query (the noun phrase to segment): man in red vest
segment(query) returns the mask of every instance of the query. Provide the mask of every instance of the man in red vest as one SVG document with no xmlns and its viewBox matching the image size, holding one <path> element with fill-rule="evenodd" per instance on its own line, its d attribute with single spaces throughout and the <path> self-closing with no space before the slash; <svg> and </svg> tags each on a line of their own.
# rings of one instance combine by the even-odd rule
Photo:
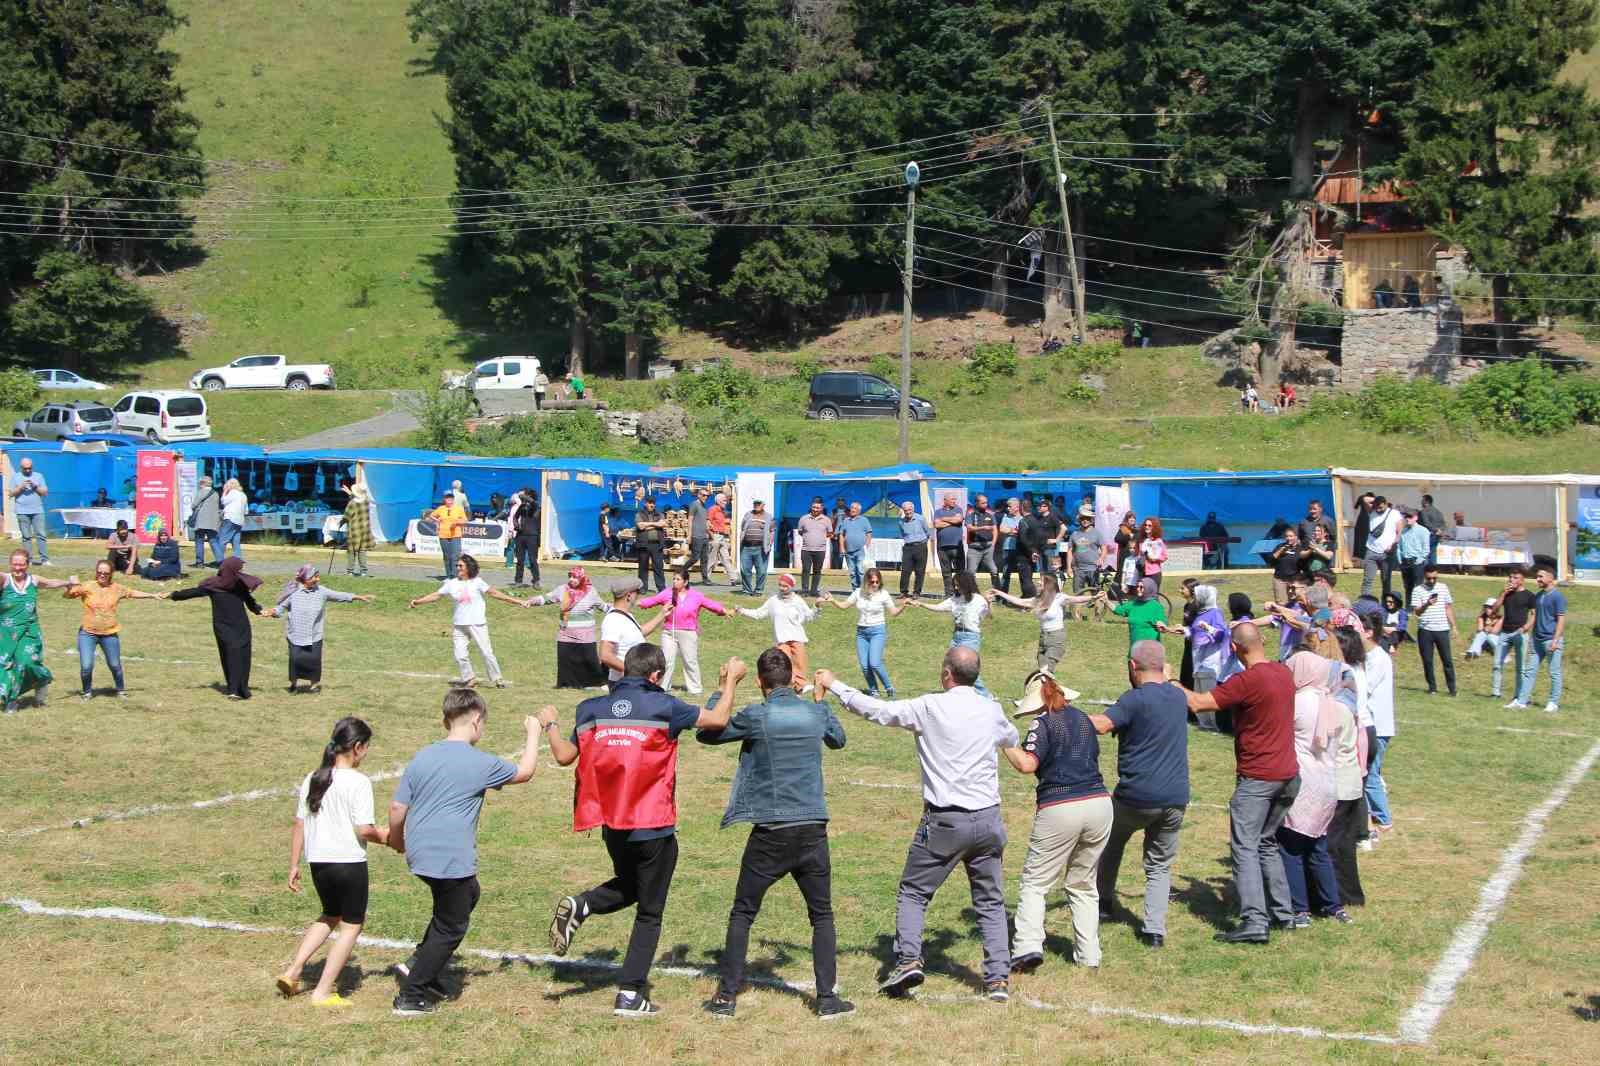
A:
<svg viewBox="0 0 1600 1066">
<path fill-rule="evenodd" d="M 656 953 L 667 896 L 677 859 L 675 785 L 679 733 L 687 729 L 723 730 L 731 719 L 735 689 L 746 673 L 745 664 L 735 657 L 721 667 L 718 698 L 705 710 L 677 699 L 659 688 L 667 664 L 661 648 L 646 642 L 630 648 L 624 660 L 624 675 L 607 694 L 580 702 L 571 738 L 561 736 L 553 722 L 546 729 L 553 756 L 563 767 L 577 761 L 574 830 L 581 833 L 599 826 L 614 869 L 613 878 L 585 892 L 559 900 L 549 931 L 555 955 L 564 956 L 583 921 L 593 914 L 608 914 L 636 905 L 635 920 L 622 968 L 613 1014 L 636 1019 L 656 1015 L 659 1009 L 648 997 L 648 971 Z"/>
</svg>

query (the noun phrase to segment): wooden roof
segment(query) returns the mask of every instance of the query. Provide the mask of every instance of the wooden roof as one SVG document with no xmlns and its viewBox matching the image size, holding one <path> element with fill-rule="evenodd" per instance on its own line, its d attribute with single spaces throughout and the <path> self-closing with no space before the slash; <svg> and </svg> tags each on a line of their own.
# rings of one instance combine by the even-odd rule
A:
<svg viewBox="0 0 1600 1066">
<path fill-rule="evenodd" d="M 1392 183 L 1386 182 L 1374 187 L 1363 189 L 1357 163 L 1357 152 L 1354 144 L 1346 142 L 1336 157 L 1325 167 L 1325 172 L 1333 176 L 1328 177 L 1317 191 L 1316 198 L 1318 202 L 1332 204 L 1353 204 L 1359 201 L 1364 204 L 1401 203 L 1407 199 L 1398 192 Z"/>
</svg>

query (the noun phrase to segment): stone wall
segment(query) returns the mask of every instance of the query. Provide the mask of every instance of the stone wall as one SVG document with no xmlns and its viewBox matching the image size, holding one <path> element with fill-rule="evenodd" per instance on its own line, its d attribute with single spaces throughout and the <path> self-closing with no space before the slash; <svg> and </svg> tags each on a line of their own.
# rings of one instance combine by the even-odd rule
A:
<svg viewBox="0 0 1600 1066">
<path fill-rule="evenodd" d="M 1443 383 L 1456 384 L 1471 376 L 1472 370 L 1461 365 L 1461 313 L 1451 300 L 1416 308 L 1348 310 L 1344 312 L 1339 383 L 1341 389 L 1359 390 L 1382 373 L 1410 379 L 1428 377 Z"/>
</svg>

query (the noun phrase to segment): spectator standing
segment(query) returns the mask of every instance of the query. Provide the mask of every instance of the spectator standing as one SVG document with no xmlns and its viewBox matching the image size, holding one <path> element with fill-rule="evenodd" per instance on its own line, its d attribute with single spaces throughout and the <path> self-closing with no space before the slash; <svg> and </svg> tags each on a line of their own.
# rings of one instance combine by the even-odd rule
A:
<svg viewBox="0 0 1600 1066">
<path fill-rule="evenodd" d="M 247 518 L 249 501 L 237 478 L 231 478 L 225 483 L 221 500 L 222 520 L 218 536 L 219 543 L 225 551 L 231 544 L 234 557 L 242 558 L 242 531 Z"/>
<path fill-rule="evenodd" d="M 1006 501 L 1005 513 L 999 517 L 997 525 L 1001 570 L 998 587 L 1002 591 L 1009 591 L 1011 575 L 1019 571 L 1017 531 L 1024 519 L 1019 499 L 1012 497 Z"/>
<path fill-rule="evenodd" d="M 1428 531 L 1420 524 L 1417 511 L 1408 509 L 1402 512 L 1402 523 L 1397 545 L 1398 560 L 1404 588 L 1405 602 L 1410 603 L 1414 588 L 1422 579 L 1423 570 L 1429 560 L 1431 538 Z"/>
<path fill-rule="evenodd" d="M 1418 514 L 1419 523 L 1429 532 L 1429 553 L 1425 562 L 1436 563 L 1438 547 L 1447 526 L 1443 513 L 1435 505 L 1433 497 L 1428 494 L 1423 494 L 1420 501 L 1421 505 Z"/>
<path fill-rule="evenodd" d="M 1042 498 L 1035 503 L 1034 512 L 1024 517 L 1018 527 L 1017 559 L 1019 570 L 1020 591 L 1023 598 L 1030 599 L 1037 595 L 1033 576 L 1036 570 L 1041 572 L 1047 568 L 1047 553 L 1056 525 L 1051 515 L 1048 501 Z"/>
<path fill-rule="evenodd" d="M 965 530 L 967 541 L 967 569 L 974 573 L 982 571 L 988 573 L 992 589 L 999 586 L 999 571 L 996 564 L 996 535 L 998 527 L 998 516 L 990 509 L 988 498 L 981 494 L 976 497 L 975 505 L 966 517 Z"/>
<path fill-rule="evenodd" d="M 1532 638 L 1532 654 L 1522 672 L 1516 698 L 1507 709 L 1527 709 L 1531 700 L 1540 665 L 1549 662 L 1550 696 L 1543 710 L 1549 713 L 1557 713 L 1563 687 L 1562 658 L 1567 611 L 1567 604 L 1563 593 L 1557 588 L 1554 570 L 1549 565 L 1540 564 L 1535 575 L 1539 591 L 1535 598 Z"/>
<path fill-rule="evenodd" d="M 1198 537 L 1205 541 L 1205 557 L 1202 561 L 1207 568 L 1216 569 L 1226 569 L 1229 565 L 1229 530 L 1219 521 L 1216 512 L 1209 512 L 1198 530 Z"/>
<path fill-rule="evenodd" d="M 1270 553 L 1274 594 L 1274 601 L 1278 603 L 1286 603 L 1290 601 L 1289 586 L 1298 579 L 1301 573 L 1302 548 L 1297 530 L 1291 528 L 1284 531 L 1284 541 Z"/>
<path fill-rule="evenodd" d="M 19 462 L 19 472 L 8 491 L 13 500 L 13 509 L 19 528 L 21 544 L 25 550 L 32 539 L 35 558 L 31 559 L 32 565 L 45 565 L 49 563 L 46 537 L 47 521 L 44 505 L 49 490 L 46 479 L 35 471 L 32 459 L 25 456 Z"/>
<path fill-rule="evenodd" d="M 1418 617 L 1417 643 L 1428 694 L 1432 695 L 1437 693 L 1434 664 L 1436 650 L 1441 660 L 1447 689 L 1452 698 L 1456 695 L 1456 680 L 1450 640 L 1455 624 L 1452 596 L 1448 585 L 1438 580 L 1437 567 L 1426 566 L 1421 584 L 1414 589 L 1410 602 L 1411 611 Z"/>
<path fill-rule="evenodd" d="M 205 548 L 208 543 L 212 547 L 213 565 L 220 564 L 222 551 L 218 537 L 221 521 L 221 498 L 209 476 L 199 478 L 196 497 L 187 522 L 193 536 L 195 552 L 194 563 L 196 567 L 205 566 Z"/>
<path fill-rule="evenodd" d="M 824 500 L 819 496 L 813 498 L 808 513 L 799 519 L 797 526 L 801 541 L 802 566 L 801 587 L 802 594 L 815 597 L 821 594 L 821 574 L 827 559 L 829 542 L 835 533 L 833 521 L 824 512 Z"/>
<path fill-rule="evenodd" d="M 698 697 L 703 692 L 698 654 L 699 616 L 702 610 L 720 616 L 728 614 L 726 607 L 692 587 L 690 568 L 686 566 L 673 574 L 671 588 L 639 602 L 640 608 L 665 606 L 665 619 L 661 628 L 666 667 L 661 687 L 670 691 L 677 661 L 683 659 L 685 688 L 689 695 Z"/>
<path fill-rule="evenodd" d="M 1071 561 L 1071 589 L 1075 595 L 1097 587 L 1097 573 L 1104 554 L 1102 539 L 1094 527 L 1093 514 L 1083 514 L 1081 507 L 1077 519 L 1077 529 L 1072 532 L 1069 538 L 1069 557 Z"/>
<path fill-rule="evenodd" d="M 1118 783 L 1112 795 L 1113 818 L 1110 832 L 1098 866 L 1097 886 L 1101 918 L 1111 917 L 1116 907 L 1116 884 L 1126 844 L 1135 832 L 1142 832 L 1145 895 L 1139 939 L 1150 948 L 1164 947 L 1172 868 L 1178 853 L 1182 825 L 1190 795 L 1188 755 L 1188 705 L 1183 689 L 1167 681 L 1164 649 L 1158 641 L 1143 641 L 1130 648 L 1128 667 L 1130 688 L 1102 715 L 1089 715 L 1089 720 L 1099 734 L 1116 733 L 1119 743 L 1117 755 Z"/>
<path fill-rule="evenodd" d="M 621 543 L 613 524 L 616 510 L 609 504 L 603 504 L 600 509 L 598 519 L 598 533 L 600 541 L 600 561 L 621 561 Z"/>
<path fill-rule="evenodd" d="M 356 577 L 368 577 L 367 553 L 375 547 L 375 540 L 372 529 L 372 497 L 365 483 L 346 478 L 341 487 L 349 498 L 343 511 L 346 539 L 347 561 L 347 574 Z M 198 537 L 196 547 L 198 566 L 201 550 Z"/>
<path fill-rule="evenodd" d="M 868 565 L 873 536 L 870 520 L 862 513 L 860 502 L 851 502 L 847 516 L 838 527 L 838 537 L 842 550 L 842 556 L 849 575 L 851 589 L 860 589 L 865 569 Z"/>
<path fill-rule="evenodd" d="M 1302 571 L 1309 578 L 1332 575 L 1335 564 L 1336 545 L 1327 535 L 1325 526 L 1317 524 L 1310 527 L 1311 539 L 1307 542 L 1302 540 L 1303 548 L 1301 553 Z"/>
<path fill-rule="evenodd" d="M 757 499 L 752 502 L 752 510 L 745 516 L 740 535 L 739 570 L 742 590 L 745 595 L 758 596 L 764 592 L 768 563 L 772 550 L 775 532 L 775 524 L 771 515 L 766 512 L 764 500 Z"/>
<path fill-rule="evenodd" d="M 1160 520 L 1154 517 L 1149 517 L 1143 522 L 1138 548 L 1140 576 L 1144 579 L 1153 580 L 1159 592 L 1164 566 L 1168 556 Z"/>
<path fill-rule="evenodd" d="M 1018 746 L 1019 736 L 996 702 L 975 688 L 981 665 L 976 650 L 956 646 L 946 652 L 941 669 L 941 692 L 901 701 L 878 701 L 838 681 L 828 669 L 817 672 L 816 686 L 833 694 L 849 710 L 873 722 L 906 729 L 913 733 L 922 776 L 924 812 L 910 846 L 897 895 L 895 966 L 879 987 L 886 994 L 902 997 L 924 981 L 922 946 L 927 905 L 959 862 L 966 870 L 984 946 L 984 989 L 991 1000 L 1009 1000 L 1010 961 L 1003 884 L 1003 854 L 1007 836 L 999 803 L 998 750 Z"/>
<path fill-rule="evenodd" d="M 1363 562 L 1364 572 L 1361 596 L 1373 594 L 1380 571 L 1382 576 L 1382 591 L 1386 595 L 1391 591 L 1393 570 L 1396 564 L 1401 517 L 1384 496 L 1374 498 L 1372 510 L 1368 518 L 1369 529 Z"/>
<path fill-rule="evenodd" d="M 1315 499 L 1308 502 L 1307 513 L 1296 529 L 1300 543 L 1308 546 L 1314 539 L 1314 528 L 1322 527 L 1327 541 L 1331 544 L 1336 541 L 1336 532 L 1333 521 L 1326 514 L 1321 500 Z"/>
<path fill-rule="evenodd" d="M 443 558 L 445 572 L 441 579 L 450 580 L 455 576 L 457 563 L 461 556 L 461 535 L 467 519 L 466 512 L 452 492 L 446 491 L 442 496 L 440 505 L 424 515 L 435 523 L 437 538 Z"/>
<path fill-rule="evenodd" d="M 710 569 L 703 570 L 702 577 L 705 583 L 710 584 L 710 571 L 720 565 L 731 586 L 738 583 L 737 573 L 730 542 L 731 524 L 728 514 L 728 500 L 726 494 L 719 492 L 713 498 L 713 502 L 707 512 L 707 528 L 710 540 Z"/>
<path fill-rule="evenodd" d="M 529 487 L 524 487 L 514 496 L 507 519 L 512 533 L 515 564 L 513 584 L 520 586 L 524 581 L 524 565 L 526 564 L 529 583 L 535 587 L 542 585 L 538 559 L 542 532 L 542 514 L 537 491 Z"/>
<path fill-rule="evenodd" d="M 534 395 L 536 411 L 542 411 L 549 385 L 549 379 L 542 370 L 536 372 L 534 380 Z"/>
<path fill-rule="evenodd" d="M 1238 778 L 1230 804 L 1231 854 L 1239 903 L 1239 923 L 1234 930 L 1217 934 L 1216 939 L 1229 943 L 1266 944 L 1269 938 L 1269 913 L 1282 928 L 1292 924 L 1293 915 L 1283 863 L 1276 836 L 1299 790 L 1299 770 L 1294 747 L 1294 676 L 1285 665 L 1267 660 L 1260 632 L 1253 623 L 1243 622 L 1233 628 L 1232 648 L 1245 669 L 1208 693 L 1186 693 L 1190 711 L 1227 711 L 1231 713 Z"/>
<path fill-rule="evenodd" d="M 688 516 L 690 520 L 689 566 L 699 565 L 701 573 L 701 584 L 709 584 L 710 550 L 709 508 L 709 488 L 701 487 L 695 490 L 693 499 L 688 508 Z"/>
<path fill-rule="evenodd" d="M 1362 493 L 1357 499 L 1355 505 L 1355 518 L 1352 531 L 1351 546 L 1352 559 L 1358 562 L 1363 562 L 1366 555 L 1366 546 L 1370 536 L 1371 524 L 1375 495 L 1370 491 Z M 1370 594 L 1370 589 L 1362 594 Z"/>
<path fill-rule="evenodd" d="M 1491 696 L 1497 698 L 1502 695 L 1502 670 L 1508 654 L 1514 651 L 1513 698 L 1519 685 L 1534 619 L 1536 599 L 1533 593 L 1526 588 L 1524 572 L 1515 568 L 1508 576 L 1506 586 L 1498 598 L 1496 608 L 1501 617 L 1501 629 L 1493 659 Z"/>
<path fill-rule="evenodd" d="M 944 492 L 941 499 L 941 506 L 934 511 L 932 526 L 936 539 L 936 545 L 946 598 L 953 595 L 955 574 L 965 571 L 965 515 L 958 503 L 959 496 L 953 492 Z"/>
<path fill-rule="evenodd" d="M 899 527 L 902 540 L 902 555 L 900 565 L 899 591 L 902 598 L 913 595 L 921 599 L 928 560 L 928 548 L 931 532 L 926 522 L 916 511 L 912 500 L 902 502 L 899 518 Z"/>
<path fill-rule="evenodd" d="M 817 611 L 795 593 L 795 581 L 790 574 L 780 574 L 778 578 L 779 593 L 765 601 L 757 609 L 737 608 L 739 615 L 755 620 L 771 619 L 775 645 L 786 653 L 794 664 L 794 674 L 803 683 L 808 674 L 807 646 L 809 641 L 805 625 L 816 619 Z"/>
<path fill-rule="evenodd" d="M 1137 561 L 1137 545 L 1139 533 L 1135 512 L 1127 511 L 1114 536 L 1114 541 L 1116 548 L 1116 585 L 1125 594 L 1131 594 L 1138 585 Z"/>
<path fill-rule="evenodd" d="M 569 372 L 568 377 L 568 382 L 571 389 L 575 401 L 582 402 L 586 397 L 586 384 L 580 373 L 573 372 Z"/>
<path fill-rule="evenodd" d="M 848 504 L 843 496 L 837 496 L 833 507 L 829 513 L 836 531 L 848 515 Z M 834 554 L 833 565 L 835 569 L 844 569 L 843 551 L 836 536 L 833 542 L 833 550 Z"/>
<path fill-rule="evenodd" d="M 454 479 L 451 485 L 451 492 L 458 507 L 462 510 L 465 521 L 471 521 L 473 514 L 469 498 L 463 487 L 462 482 L 458 479 Z"/>
<path fill-rule="evenodd" d="M 664 558 L 666 531 L 666 516 L 659 511 L 656 498 L 646 496 L 641 510 L 635 515 L 635 551 L 637 563 L 637 576 L 643 588 L 648 589 L 650 577 L 653 573 L 657 592 L 666 588 Z"/>
</svg>

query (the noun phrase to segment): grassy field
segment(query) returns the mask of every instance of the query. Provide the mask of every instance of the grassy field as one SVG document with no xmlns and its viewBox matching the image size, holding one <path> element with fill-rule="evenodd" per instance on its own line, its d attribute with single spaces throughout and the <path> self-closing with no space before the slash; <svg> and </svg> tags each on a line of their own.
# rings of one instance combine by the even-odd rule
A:
<svg viewBox="0 0 1600 1066">
<path fill-rule="evenodd" d="M 572 964 L 463 956 L 447 978 L 463 994 L 435 1018 L 402 1024 L 387 1014 L 401 949 L 361 947 L 347 975 L 356 1008 L 336 1017 L 275 998 L 270 984 L 316 905 L 282 885 L 293 800 L 283 796 L 21 834 L 110 811 L 294 786 L 313 765 L 335 717 L 359 712 L 377 731 L 368 773 L 392 770 L 438 735 L 437 710 L 451 668 L 446 607 L 405 611 L 421 580 L 364 582 L 380 603 L 331 609 L 325 693 L 283 695 L 284 648 L 274 621 L 258 625 L 254 701 L 225 703 L 203 605 L 135 602 L 123 607 L 131 699 L 80 704 L 72 691 L 75 606 L 49 595 L 40 604 L 49 662 L 58 680 L 50 706 L 1 720 L 0 831 L 8 855 L 0 895 L 66 908 L 119 907 L 247 924 L 259 933 L 17 915 L 0 922 L 8 1023 L 0 1032 L 0 1059 L 17 1062 L 522 1060 L 559 1045 L 563 1061 L 797 1062 L 1580 1062 L 1595 1048 L 1593 947 L 1600 925 L 1593 894 L 1600 784 L 1590 775 L 1556 814 L 1428 1048 L 1175 1026 L 1152 1014 L 1391 1036 L 1521 824 L 1600 735 L 1592 677 L 1600 593 L 1573 592 L 1567 695 L 1560 716 L 1509 715 L 1487 696 L 1487 662 L 1461 663 L 1461 698 L 1425 697 L 1414 652 L 1398 656 L 1400 735 L 1387 766 L 1399 830 L 1361 860 L 1370 903 L 1350 928 L 1320 922 L 1263 950 L 1225 950 L 1210 938 L 1231 912 L 1225 809 L 1234 765 L 1225 738 L 1194 734 L 1190 752 L 1195 787 L 1175 876 L 1169 947 L 1149 953 L 1122 922 L 1102 929 L 1105 960 L 1097 975 L 1066 964 L 1071 929 L 1060 897 L 1052 899 L 1048 965 L 1015 983 L 1016 999 L 1002 1008 L 974 997 L 981 951 L 960 874 L 936 898 L 928 923 L 929 982 L 918 1004 L 884 1003 L 870 991 L 889 954 L 897 874 L 920 804 L 911 737 L 846 716 L 849 747 L 826 758 L 843 988 L 862 1008 L 852 1020 L 819 1028 L 797 995 L 770 989 L 745 993 L 734 1024 L 715 1023 L 697 1009 L 714 987 L 709 977 L 660 976 L 661 1019 L 640 1027 L 611 1018 L 612 971 L 629 933 L 627 917 L 596 918 L 583 928 Z M 609 875 L 599 838 L 570 833 L 571 779 L 546 757 L 534 782 L 490 797 L 480 831 L 483 898 L 465 947 L 543 955 L 549 909 L 560 895 Z M 678 788 L 683 848 L 661 947 L 661 964 L 715 966 L 745 831 L 717 829 L 738 753 L 684 743 Z M 520 718 L 550 699 L 570 724 L 574 696 L 551 691 L 554 616 L 493 605 L 489 625 L 513 689 L 491 693 L 486 749 L 509 754 L 521 741 Z M 752 974 L 799 984 L 811 980 L 805 913 L 791 887 L 775 888 L 752 938 Z M 370 935 L 413 941 L 427 920 L 426 895 L 394 854 L 373 849 Z M 1124 688 L 1125 629 L 1075 622 L 1063 678 L 1090 699 L 1113 698 Z M 888 664 L 903 694 L 932 689 L 948 625 L 915 611 L 891 622 Z M 1037 628 L 1028 616 L 1007 610 L 985 627 L 985 679 L 1012 696 L 1031 663 Z M 1008 899 L 1013 901 L 1032 813 L 1031 781 L 1004 769 Z M 707 668 L 733 653 L 752 659 L 771 637 L 765 622 L 709 620 L 702 653 Z M 811 627 L 814 662 L 856 677 L 849 615 L 831 612 Z M 1143 879 L 1131 854 L 1119 885 L 1120 906 L 1138 908 Z M 1451 579 L 1462 604 L 1491 589 L 1485 580 Z M 1265 579 L 1238 576 L 1226 585 L 1265 598 Z M 1104 743 L 1101 765 L 1114 778 L 1115 742 Z M 1142 1012 L 1129 1018 L 1094 1013 L 1096 1006 Z M 395 782 L 377 784 L 380 811 Z"/>
</svg>

